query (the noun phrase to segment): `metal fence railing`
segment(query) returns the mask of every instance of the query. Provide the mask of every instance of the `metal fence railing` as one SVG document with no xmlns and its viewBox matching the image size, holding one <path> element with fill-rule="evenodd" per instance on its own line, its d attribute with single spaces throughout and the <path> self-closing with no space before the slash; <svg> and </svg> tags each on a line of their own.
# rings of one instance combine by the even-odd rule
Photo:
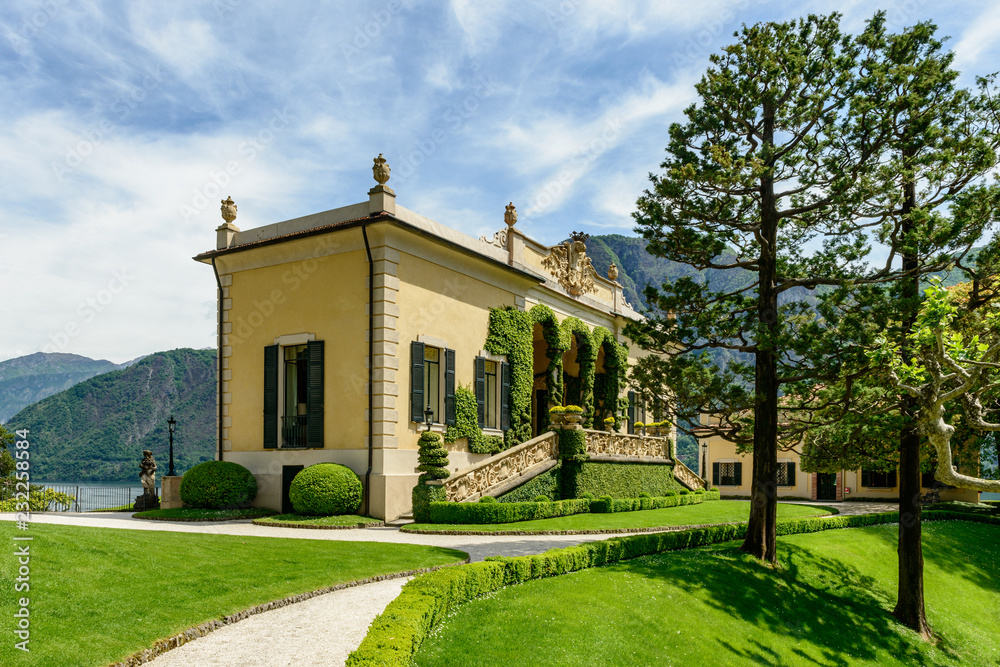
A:
<svg viewBox="0 0 1000 667">
<path fill-rule="evenodd" d="M 30 484 L 30 494 L 33 511 L 78 512 L 83 512 L 120 507 L 131 507 L 136 497 L 144 492 L 141 486 L 97 486 L 65 484 L 42 484 Z M 14 487 L 8 488 L 0 488 L 0 502 L 14 497 Z M 39 508 L 38 503 L 46 501 L 46 495 L 51 495 L 44 508 Z"/>
</svg>

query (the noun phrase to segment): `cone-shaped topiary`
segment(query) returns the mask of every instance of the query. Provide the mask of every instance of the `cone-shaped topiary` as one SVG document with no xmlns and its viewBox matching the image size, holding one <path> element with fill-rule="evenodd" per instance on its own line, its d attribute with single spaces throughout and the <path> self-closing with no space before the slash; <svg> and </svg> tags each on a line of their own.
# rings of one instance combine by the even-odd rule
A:
<svg viewBox="0 0 1000 667">
<path fill-rule="evenodd" d="M 289 498 L 297 514 L 327 516 L 355 513 L 361 503 L 363 492 L 362 484 L 358 476 L 348 467 L 333 463 L 319 463 L 305 468 L 296 475 L 289 490 Z"/>
<path fill-rule="evenodd" d="M 422 473 L 419 479 L 423 481 L 448 478 L 450 474 L 447 468 L 449 461 L 448 452 L 442 447 L 440 435 L 428 431 L 421 435 L 419 441 L 418 465 L 417 469 Z"/>
</svg>

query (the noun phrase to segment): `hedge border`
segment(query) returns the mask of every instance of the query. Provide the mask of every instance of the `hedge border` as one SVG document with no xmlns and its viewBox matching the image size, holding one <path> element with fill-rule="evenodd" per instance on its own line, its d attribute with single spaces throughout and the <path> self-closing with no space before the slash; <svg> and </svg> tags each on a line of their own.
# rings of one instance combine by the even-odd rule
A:
<svg viewBox="0 0 1000 667">
<path fill-rule="evenodd" d="M 133 667 L 150 662 L 161 655 L 194 640 L 205 636 L 216 630 L 255 615 L 307 600 L 317 596 L 366 584 L 429 573 L 442 569 L 467 565 L 472 561 L 470 556 L 463 561 L 437 566 L 375 576 L 322 588 L 261 604 L 221 618 L 204 622 L 165 639 L 158 640 L 149 648 L 138 651 L 118 662 L 111 663 L 106 667 Z"/>
<path fill-rule="evenodd" d="M 558 575 L 642 556 L 673 550 L 712 545 L 742 538 L 747 528 L 746 523 L 617 537 L 548 551 L 540 555 L 512 557 L 491 557 L 486 560 L 421 576 L 404 585 L 401 593 L 373 622 L 360 646 L 348 658 L 346 666 L 389 665 L 408 666 L 426 637 L 457 606 L 478 596 L 529 580 Z M 777 523 L 777 534 L 781 536 L 836 529 L 898 523 L 899 512 L 793 519 Z M 1000 525 L 1000 518 L 958 512 L 926 511 L 924 521 L 957 520 Z"/>
<path fill-rule="evenodd" d="M 338 530 L 351 530 L 374 527 L 385 527 L 385 521 L 380 521 L 368 523 L 359 523 L 352 525 L 329 525 L 307 524 L 301 524 L 289 522 L 279 522 L 261 521 L 261 519 L 255 519 L 251 522 L 255 525 L 269 527 L 279 527 L 305 529 Z"/>
<path fill-rule="evenodd" d="M 606 496 L 596 499 L 581 498 L 548 502 L 476 503 L 430 502 L 430 524 L 499 524 L 558 517 L 587 513 L 611 513 L 657 509 L 702 503 L 706 501 L 721 500 L 717 488 L 710 491 L 703 490 L 666 496 L 614 499 Z"/>
</svg>

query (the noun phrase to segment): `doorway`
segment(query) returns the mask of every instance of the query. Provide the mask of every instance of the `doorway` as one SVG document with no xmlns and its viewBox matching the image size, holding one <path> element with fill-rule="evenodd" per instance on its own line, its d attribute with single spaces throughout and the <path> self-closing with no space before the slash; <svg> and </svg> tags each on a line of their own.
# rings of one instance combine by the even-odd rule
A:
<svg viewBox="0 0 1000 667">
<path fill-rule="evenodd" d="M 294 478 L 306 466 L 300 465 L 287 466 L 287 465 L 282 467 L 282 488 L 281 511 L 284 514 L 290 514 L 295 512 L 289 497 L 289 492 L 291 484 Z"/>
<path fill-rule="evenodd" d="M 837 500 L 837 473 L 817 473 L 817 500 Z"/>
</svg>

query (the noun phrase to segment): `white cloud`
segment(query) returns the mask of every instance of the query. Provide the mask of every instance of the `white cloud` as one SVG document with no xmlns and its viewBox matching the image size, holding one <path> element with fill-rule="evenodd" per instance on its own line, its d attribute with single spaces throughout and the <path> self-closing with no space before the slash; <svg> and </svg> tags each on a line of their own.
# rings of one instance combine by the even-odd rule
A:
<svg viewBox="0 0 1000 667">
<path fill-rule="evenodd" d="M 992 63 L 981 63 L 982 57 L 993 50 L 1000 39 L 1000 6 L 995 5 L 980 14 L 962 34 L 953 48 L 956 54 L 955 66 L 960 69 L 967 67 L 975 67 L 983 73 L 996 69 Z"/>
</svg>

